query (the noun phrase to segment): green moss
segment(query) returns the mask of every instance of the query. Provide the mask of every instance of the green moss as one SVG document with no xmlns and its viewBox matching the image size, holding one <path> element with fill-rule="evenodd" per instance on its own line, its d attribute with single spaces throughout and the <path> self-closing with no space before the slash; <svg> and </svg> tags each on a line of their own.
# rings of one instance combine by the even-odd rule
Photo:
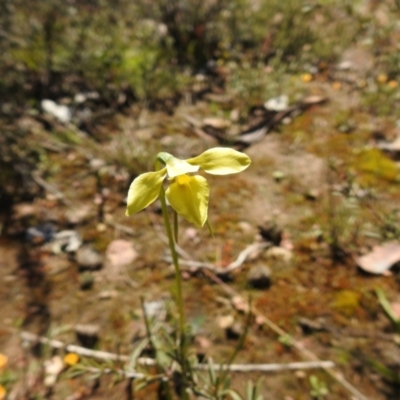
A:
<svg viewBox="0 0 400 400">
<path fill-rule="evenodd" d="M 399 169 L 395 162 L 390 159 L 379 150 L 375 148 L 370 148 L 362 150 L 356 154 L 351 164 L 354 169 L 364 173 L 362 180 L 373 184 L 377 179 L 383 179 L 392 182 L 398 182 L 400 178 Z"/>
<path fill-rule="evenodd" d="M 361 296 L 358 292 L 347 290 L 343 290 L 335 293 L 334 298 L 331 304 L 334 309 L 344 315 L 350 317 L 354 315 L 356 311 L 359 306 Z"/>
</svg>

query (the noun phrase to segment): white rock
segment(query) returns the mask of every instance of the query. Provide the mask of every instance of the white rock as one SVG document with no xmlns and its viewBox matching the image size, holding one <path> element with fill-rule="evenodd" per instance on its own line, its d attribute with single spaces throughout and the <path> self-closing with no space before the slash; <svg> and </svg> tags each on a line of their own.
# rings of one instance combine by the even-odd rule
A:
<svg viewBox="0 0 400 400">
<path fill-rule="evenodd" d="M 82 244 L 82 240 L 78 232 L 71 230 L 65 230 L 59 232 L 55 234 L 53 239 L 51 243 L 51 249 L 54 254 L 58 254 L 64 251 L 68 253 L 71 252 L 76 252 L 80 248 Z"/>
<path fill-rule="evenodd" d="M 54 356 L 49 360 L 45 361 L 44 365 L 45 375 L 44 381 L 44 385 L 48 387 L 54 385 L 59 375 L 63 370 L 64 368 L 64 364 L 62 358 L 59 356 Z"/>
<path fill-rule="evenodd" d="M 42 109 L 47 113 L 52 115 L 60 121 L 64 123 L 69 123 L 71 119 L 71 113 L 70 108 L 64 105 L 60 105 L 51 100 L 47 99 L 43 99 L 45 100 L 42 100 L 41 105 Z"/>
<path fill-rule="evenodd" d="M 231 315 L 227 315 L 223 316 L 219 316 L 217 319 L 217 325 L 222 329 L 226 329 L 232 326 L 234 322 L 234 317 Z"/>
<path fill-rule="evenodd" d="M 289 101 L 289 99 L 287 95 L 283 95 L 270 99 L 264 103 L 264 106 L 267 110 L 276 111 L 278 112 L 287 109 Z"/>
<path fill-rule="evenodd" d="M 275 246 L 271 248 L 269 248 L 266 252 L 266 257 L 270 259 L 281 260 L 287 263 L 291 261 L 293 256 L 293 252 L 289 250 L 282 247 Z"/>
</svg>

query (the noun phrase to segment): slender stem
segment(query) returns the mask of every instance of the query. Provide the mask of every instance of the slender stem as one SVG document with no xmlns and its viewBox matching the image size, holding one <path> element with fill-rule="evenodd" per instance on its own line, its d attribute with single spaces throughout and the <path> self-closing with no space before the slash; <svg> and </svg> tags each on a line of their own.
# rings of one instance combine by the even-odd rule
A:
<svg viewBox="0 0 400 400">
<path fill-rule="evenodd" d="M 161 187 L 159 199 L 160 198 L 165 227 L 167 234 L 173 262 L 175 269 L 176 297 L 176 301 L 178 309 L 179 319 L 178 346 L 180 366 L 181 366 L 182 370 L 181 398 L 185 400 L 189 399 L 186 389 L 188 385 L 187 379 L 187 375 L 189 371 L 187 361 L 187 359 L 185 329 L 185 320 L 183 304 L 181 271 L 180 271 L 178 255 L 176 249 L 173 230 L 169 219 L 164 187 Z"/>
<path fill-rule="evenodd" d="M 172 229 L 168 215 L 168 212 L 165 195 L 165 191 L 163 187 L 161 187 L 159 199 L 160 198 L 161 203 L 164 222 L 167 234 L 173 262 L 175 270 L 176 294 L 176 299 L 178 307 L 179 317 L 179 323 L 180 337 L 182 341 L 184 333 L 184 329 L 185 321 L 183 305 L 181 273 L 179 265 L 178 255 L 176 250 L 174 238 Z"/>
<path fill-rule="evenodd" d="M 178 215 L 176 211 L 175 210 L 173 214 L 174 216 L 174 234 L 175 242 L 177 245 L 178 241 Z"/>
</svg>

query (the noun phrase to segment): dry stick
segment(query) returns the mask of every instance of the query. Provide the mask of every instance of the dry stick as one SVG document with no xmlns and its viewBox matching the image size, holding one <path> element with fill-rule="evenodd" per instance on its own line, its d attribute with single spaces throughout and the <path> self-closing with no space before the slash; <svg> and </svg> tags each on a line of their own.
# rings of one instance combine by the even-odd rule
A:
<svg viewBox="0 0 400 400">
<path fill-rule="evenodd" d="M 264 364 L 240 364 L 220 365 L 216 365 L 215 369 L 226 370 L 233 372 L 271 372 L 293 370 L 298 370 L 320 368 L 330 368 L 335 366 L 334 362 L 330 361 L 308 361 L 304 362 L 295 362 L 283 364 L 278 363 Z M 198 370 L 209 370 L 209 365 L 205 364 L 197 364 L 194 368 Z"/>
<path fill-rule="evenodd" d="M 210 270 L 218 275 L 222 275 L 227 274 L 242 266 L 249 256 L 255 252 L 266 249 L 272 245 L 267 242 L 262 242 L 260 243 L 254 243 L 248 246 L 241 252 L 239 254 L 236 260 L 232 262 L 227 266 L 222 268 L 218 267 L 214 264 L 189 260 L 180 260 L 179 262 L 183 265 L 185 265 L 191 268 L 196 269 L 202 268 Z M 168 256 L 165 261 L 171 262 L 173 260 Z"/>
<path fill-rule="evenodd" d="M 62 349 L 84 356 L 102 360 L 121 361 L 128 362 L 131 358 L 126 355 L 120 355 L 113 353 L 102 351 L 88 349 L 84 347 L 70 344 L 66 344 L 58 340 L 51 339 L 28 332 L 22 331 L 20 334 L 21 339 L 28 342 L 38 342 L 52 347 L 58 349 Z M 325 368 L 333 367 L 335 364 L 330 360 L 326 361 L 296 362 L 284 364 L 275 363 L 269 364 L 232 364 L 228 365 L 222 364 L 216 364 L 215 368 L 221 370 L 226 370 L 234 372 L 246 372 L 263 371 L 265 372 L 306 369 Z M 149 378 L 145 374 L 134 371 L 129 371 L 120 369 L 114 370 L 108 368 L 101 371 L 107 373 L 116 372 L 131 378 Z M 137 363 L 143 366 L 152 366 L 156 364 L 155 360 L 151 358 L 139 357 Z M 209 365 L 205 364 L 195 364 L 192 369 L 201 370 L 208 370 Z M 159 379 L 166 379 L 164 375 L 159 375 Z M 89 370 L 93 367 L 88 367 Z"/>
<path fill-rule="evenodd" d="M 191 256 L 184 250 L 180 246 L 176 244 L 177 253 L 181 256 L 185 258 L 184 260 L 179 260 L 180 263 L 187 266 L 191 268 L 197 269 L 201 268 L 210 270 L 215 273 L 219 275 L 227 274 L 233 271 L 241 266 L 246 261 L 249 256 L 255 252 L 265 249 L 272 246 L 272 244 L 268 242 L 257 242 L 247 246 L 242 252 L 240 252 L 236 260 L 232 262 L 227 266 L 222 268 L 218 267 L 214 264 L 210 263 L 201 262 L 193 260 Z M 163 242 L 168 243 L 165 235 L 161 231 L 158 227 L 154 219 L 149 214 L 152 225 L 159 237 Z M 168 262 L 172 262 L 172 257 L 167 257 L 164 259 Z"/>
</svg>

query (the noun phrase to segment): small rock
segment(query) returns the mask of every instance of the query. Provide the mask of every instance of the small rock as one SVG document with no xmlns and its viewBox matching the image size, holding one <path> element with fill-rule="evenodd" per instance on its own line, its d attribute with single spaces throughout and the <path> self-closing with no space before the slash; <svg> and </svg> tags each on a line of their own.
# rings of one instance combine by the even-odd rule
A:
<svg viewBox="0 0 400 400">
<path fill-rule="evenodd" d="M 290 262 L 293 256 L 293 252 L 292 251 L 282 247 L 275 246 L 270 248 L 266 251 L 266 256 L 271 259 L 277 260 L 281 260 L 287 263 Z"/>
<path fill-rule="evenodd" d="M 298 379 L 305 379 L 307 375 L 306 374 L 304 371 L 300 370 L 301 371 L 297 371 L 296 370 L 295 375 Z"/>
<path fill-rule="evenodd" d="M 226 329 L 234 324 L 234 317 L 231 315 L 227 315 L 225 316 L 221 316 L 217 319 L 217 323 L 220 328 L 222 329 Z"/>
<path fill-rule="evenodd" d="M 314 332 L 318 332 L 326 330 L 326 329 L 321 322 L 321 321 L 317 320 L 313 320 L 305 317 L 299 317 L 298 322 L 298 323 L 302 330 L 304 334 L 310 334 Z"/>
<path fill-rule="evenodd" d="M 45 100 L 42 100 L 41 105 L 42 109 L 47 113 L 52 115 L 61 122 L 65 123 L 69 123 L 71 119 L 71 111 L 68 107 L 64 105 L 60 105 L 51 100 L 47 99 L 43 99 Z"/>
<path fill-rule="evenodd" d="M 164 321 L 166 318 L 167 314 L 167 310 L 165 300 L 157 300 L 155 301 L 144 302 L 143 304 L 143 308 L 147 318 L 150 319 L 155 319 L 158 321 Z"/>
<path fill-rule="evenodd" d="M 274 179 L 276 182 L 280 182 L 287 177 L 285 173 L 283 171 L 277 170 L 278 171 L 274 171 L 272 175 Z"/>
<path fill-rule="evenodd" d="M 69 224 L 76 225 L 81 223 L 90 219 L 92 213 L 93 207 L 92 207 L 88 205 L 82 205 L 84 206 L 75 207 L 67 210 L 65 214 L 66 219 Z"/>
<path fill-rule="evenodd" d="M 74 96 L 74 101 L 77 103 L 82 103 L 86 101 L 86 97 L 83 93 L 79 93 Z"/>
<path fill-rule="evenodd" d="M 83 346 L 89 348 L 94 348 L 98 342 L 99 340 L 99 333 L 100 329 L 98 325 L 92 324 L 79 324 L 75 326 L 75 332 L 78 340 L 81 344 Z"/>
<path fill-rule="evenodd" d="M 266 289 L 270 287 L 271 283 L 271 271 L 269 267 L 265 265 L 256 265 L 251 268 L 248 273 L 247 277 L 249 285 L 256 289 Z"/>
<path fill-rule="evenodd" d="M 185 237 L 186 237 L 191 240 L 195 240 L 198 236 L 198 230 L 192 227 L 190 227 L 186 229 L 184 233 Z"/>
<path fill-rule="evenodd" d="M 116 268 L 120 268 L 131 263 L 138 257 L 138 253 L 135 251 L 131 242 L 124 240 L 119 239 L 111 242 L 108 246 L 106 250 L 106 255 L 107 259 L 112 267 Z"/>
<path fill-rule="evenodd" d="M 103 262 L 102 257 L 96 250 L 89 246 L 84 246 L 79 248 L 76 254 L 76 261 L 80 268 L 90 270 L 96 270 L 101 268 Z"/>
<path fill-rule="evenodd" d="M 240 221 L 238 224 L 238 226 L 244 234 L 249 234 L 254 233 L 254 228 L 249 222 L 245 221 Z"/>
<path fill-rule="evenodd" d="M 238 122 L 240 118 L 240 111 L 237 109 L 233 109 L 230 113 L 230 120 L 233 122 Z"/>
<path fill-rule="evenodd" d="M 228 340 L 236 340 L 240 338 L 243 334 L 244 330 L 243 329 L 243 325 L 238 322 L 236 322 L 226 329 L 225 333 Z"/>
<path fill-rule="evenodd" d="M 79 103 L 83 103 L 87 101 L 88 100 L 95 100 L 99 98 L 99 93 L 94 91 L 90 91 L 92 92 L 78 93 L 74 96 L 74 101 L 79 104 Z"/>
<path fill-rule="evenodd" d="M 59 356 L 54 356 L 49 360 L 45 361 L 44 366 L 45 373 L 44 384 L 45 386 L 49 387 L 53 386 L 56 382 L 59 375 L 63 370 L 65 366 L 64 365 L 62 358 Z"/>
<path fill-rule="evenodd" d="M 242 298 L 241 296 L 237 295 L 232 298 L 232 304 L 235 309 L 240 312 L 245 313 L 246 313 L 250 312 L 249 303 Z"/>
<path fill-rule="evenodd" d="M 106 165 L 106 164 L 105 160 L 97 158 L 92 158 L 94 159 L 91 159 L 89 164 L 90 164 L 91 169 L 96 171 L 99 170 Z"/>
<path fill-rule="evenodd" d="M 287 95 L 282 95 L 277 97 L 269 99 L 269 100 L 265 102 L 264 107 L 268 110 L 277 112 L 286 110 L 288 108 L 289 100 Z"/>
<path fill-rule="evenodd" d="M 217 319 L 217 323 L 219 327 L 225 331 L 226 338 L 229 339 L 237 339 L 241 336 L 243 332 L 243 328 L 241 324 L 235 320 L 233 315 L 227 315 L 225 316 L 221 316 Z"/>
<path fill-rule="evenodd" d="M 107 291 L 103 291 L 98 294 L 98 298 L 101 300 L 106 300 L 117 297 L 118 296 L 118 292 L 115 290 L 105 290 Z"/>
<path fill-rule="evenodd" d="M 194 341 L 195 346 L 199 349 L 204 350 L 206 350 L 210 348 L 212 344 L 212 342 L 207 338 L 203 336 L 195 336 Z"/>
<path fill-rule="evenodd" d="M 317 200 L 320 195 L 320 191 L 319 193 L 318 189 L 308 189 L 304 194 L 305 199 L 313 201 Z"/>
<path fill-rule="evenodd" d="M 52 240 L 56 232 L 56 229 L 54 225 L 50 223 L 44 223 L 44 224 L 33 227 L 28 228 L 26 232 L 26 238 L 28 242 L 35 244 L 42 244 L 44 243 Z"/>
<path fill-rule="evenodd" d="M 65 230 L 55 234 L 53 239 L 51 243 L 51 250 L 54 254 L 58 254 L 64 251 L 68 253 L 75 252 L 80 248 L 82 244 L 82 240 L 80 236 L 77 231 L 71 230 Z"/>
<path fill-rule="evenodd" d="M 265 221 L 263 224 L 258 226 L 259 232 L 263 239 L 267 241 L 271 242 L 276 245 L 279 245 L 282 239 L 282 231 L 274 222 L 270 221 Z"/>
<path fill-rule="evenodd" d="M 350 70 L 352 68 L 353 64 L 351 61 L 347 60 L 341 62 L 335 67 L 339 70 Z"/>
<path fill-rule="evenodd" d="M 104 223 L 98 223 L 96 226 L 96 230 L 100 233 L 102 233 L 106 231 L 107 229 L 107 225 Z"/>
<path fill-rule="evenodd" d="M 194 341 L 195 350 L 197 358 L 198 363 L 200 363 L 204 362 L 207 354 L 207 350 L 211 347 L 211 342 L 208 338 L 200 336 L 195 336 Z"/>
</svg>

